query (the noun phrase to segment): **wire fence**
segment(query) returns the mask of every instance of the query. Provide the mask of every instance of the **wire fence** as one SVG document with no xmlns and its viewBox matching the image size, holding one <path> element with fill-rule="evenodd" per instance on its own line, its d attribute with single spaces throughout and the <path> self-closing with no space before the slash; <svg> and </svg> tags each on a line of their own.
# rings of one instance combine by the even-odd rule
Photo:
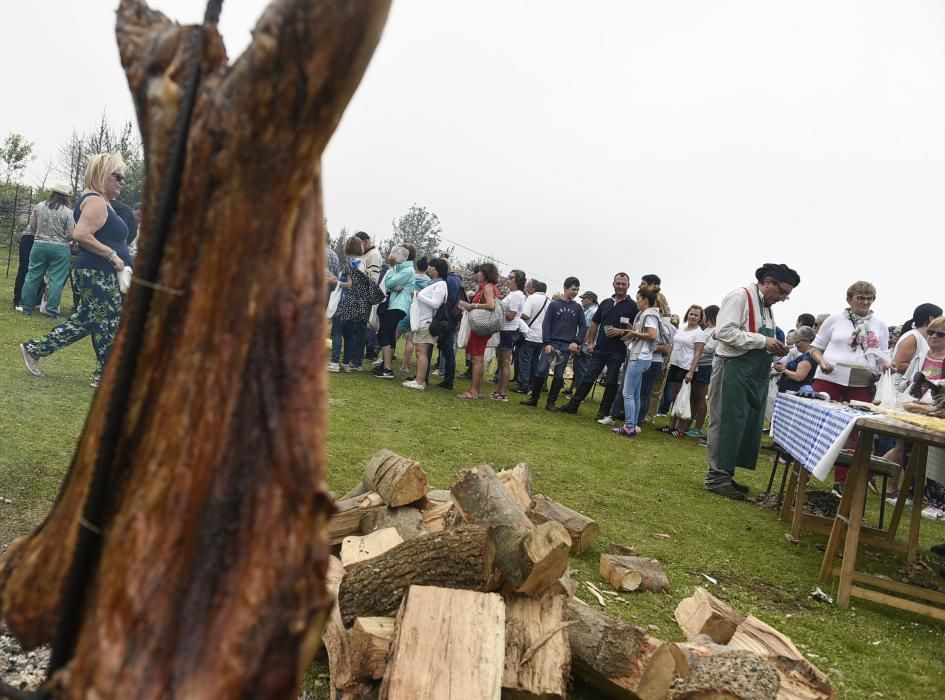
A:
<svg viewBox="0 0 945 700">
<path fill-rule="evenodd" d="M 14 256 L 14 248 L 22 232 L 28 225 L 35 192 L 33 188 L 17 184 L 0 185 L 0 241 L 7 250 L 6 277 L 10 275 L 12 260 Z"/>
</svg>

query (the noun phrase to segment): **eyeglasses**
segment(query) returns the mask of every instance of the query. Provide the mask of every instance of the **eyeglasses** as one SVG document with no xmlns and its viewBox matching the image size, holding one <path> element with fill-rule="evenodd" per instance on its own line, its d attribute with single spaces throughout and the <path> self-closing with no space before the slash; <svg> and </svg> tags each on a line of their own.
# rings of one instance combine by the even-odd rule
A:
<svg viewBox="0 0 945 700">
<path fill-rule="evenodd" d="M 929 331 L 928 334 L 930 337 L 933 336 L 939 338 L 945 338 L 945 331 Z"/>
<path fill-rule="evenodd" d="M 119 184 L 123 184 L 124 183 L 126 179 L 124 175 L 120 173 L 116 172 L 111 174 L 116 180 Z"/>
<path fill-rule="evenodd" d="M 779 291 L 782 301 L 790 300 L 789 294 L 791 292 L 785 291 L 780 282 L 774 281 L 774 283 L 777 287 Z"/>
<path fill-rule="evenodd" d="M 870 303 L 875 300 L 875 296 L 867 295 L 854 295 L 854 299 L 859 302 L 864 303 Z"/>
</svg>

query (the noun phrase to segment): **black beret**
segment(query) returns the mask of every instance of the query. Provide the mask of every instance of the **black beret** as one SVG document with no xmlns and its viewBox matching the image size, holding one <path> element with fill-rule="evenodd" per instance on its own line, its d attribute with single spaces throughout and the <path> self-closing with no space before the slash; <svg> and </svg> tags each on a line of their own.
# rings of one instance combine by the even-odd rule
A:
<svg viewBox="0 0 945 700">
<path fill-rule="evenodd" d="M 800 278 L 797 272 L 786 265 L 782 264 L 766 263 L 755 271 L 756 280 L 760 282 L 766 277 L 770 277 L 779 282 L 789 284 L 793 287 L 799 286 Z"/>
</svg>

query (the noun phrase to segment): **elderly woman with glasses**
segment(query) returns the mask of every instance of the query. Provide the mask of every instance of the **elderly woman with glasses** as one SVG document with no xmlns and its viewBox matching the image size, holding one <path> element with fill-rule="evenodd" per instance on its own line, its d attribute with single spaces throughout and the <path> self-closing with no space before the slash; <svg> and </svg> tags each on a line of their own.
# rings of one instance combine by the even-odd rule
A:
<svg viewBox="0 0 945 700">
<path fill-rule="evenodd" d="M 125 165 L 120 155 L 105 153 L 91 156 L 84 176 L 85 188 L 74 209 L 73 216 L 76 223 L 72 236 L 81 249 L 75 264 L 75 311 L 69 319 L 54 328 L 47 336 L 21 344 L 21 352 L 28 371 L 35 376 L 41 375 L 38 365 L 39 360 L 90 335 L 98 359 L 91 386 L 97 387 L 118 327 L 122 304 L 117 273 L 132 262 L 127 243 L 128 227 L 109 203 L 120 195 L 125 179 Z"/>
<path fill-rule="evenodd" d="M 828 317 L 820 327 L 810 349 L 811 358 L 818 364 L 813 385 L 814 391 L 827 393 L 832 400 L 842 402 L 853 400 L 869 402 L 873 399 L 875 379 L 890 365 L 888 349 L 889 330 L 886 324 L 876 317 L 871 307 L 876 298 L 876 289 L 870 282 L 856 281 L 848 288 L 846 294 L 847 308 Z M 847 468 L 838 466 L 835 471 L 836 491 L 841 493 L 846 479 Z"/>
</svg>

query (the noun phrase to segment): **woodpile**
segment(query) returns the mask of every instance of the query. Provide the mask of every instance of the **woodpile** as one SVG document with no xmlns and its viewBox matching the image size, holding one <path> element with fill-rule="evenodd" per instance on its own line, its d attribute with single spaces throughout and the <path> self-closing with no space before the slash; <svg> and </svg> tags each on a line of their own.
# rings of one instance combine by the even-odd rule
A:
<svg viewBox="0 0 945 700">
<path fill-rule="evenodd" d="M 566 699 L 569 680 L 576 677 L 601 697 L 663 700 L 721 698 L 817 700 L 835 697 L 828 679 L 803 658 L 791 641 L 756 618 L 743 616 L 701 588 L 679 604 L 675 614 L 688 643 L 667 643 L 651 635 L 648 629 L 611 616 L 573 596 L 577 586 L 568 568 L 569 553 L 586 552 L 601 531 L 592 519 L 532 490 L 532 478 L 526 464 L 497 473 L 486 464 L 458 472 L 449 490 L 431 490 L 421 465 L 385 450 L 370 460 L 360 487 L 343 498 L 329 528 L 339 556 L 331 557 L 328 580 L 336 601 L 323 635 L 330 665 L 330 696 L 337 699 L 515 698 Z M 616 591 L 669 592 L 669 581 L 657 560 L 637 555 L 634 548 L 611 544 L 600 558 L 600 574 Z M 602 605 L 623 601 L 620 594 L 585 581 L 582 585 Z"/>
</svg>

